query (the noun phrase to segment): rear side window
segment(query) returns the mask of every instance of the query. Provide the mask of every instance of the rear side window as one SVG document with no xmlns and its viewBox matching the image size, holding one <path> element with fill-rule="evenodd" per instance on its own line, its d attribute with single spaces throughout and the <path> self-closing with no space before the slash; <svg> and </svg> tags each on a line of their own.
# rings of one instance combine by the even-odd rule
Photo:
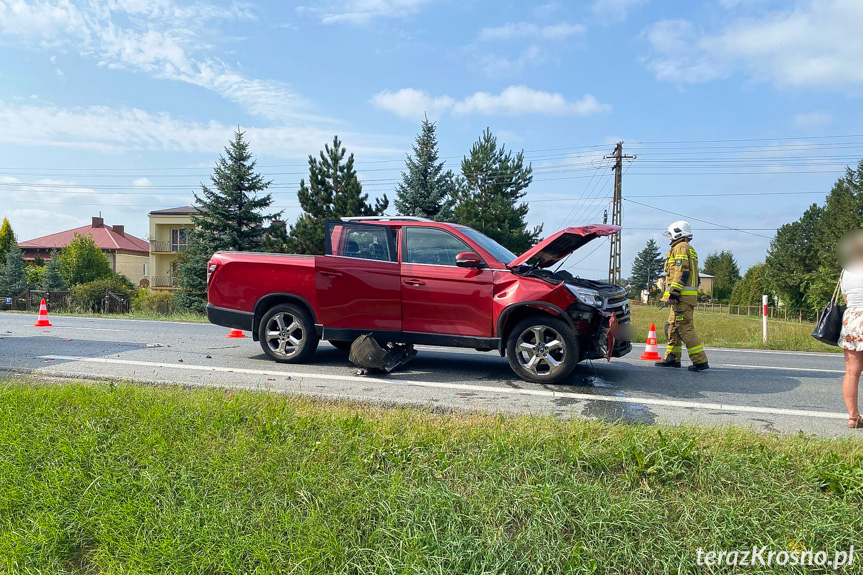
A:
<svg viewBox="0 0 863 575">
<path fill-rule="evenodd" d="M 382 261 L 396 261 L 393 247 L 388 228 L 384 226 L 366 225 L 354 225 L 332 222 L 327 224 L 327 239 L 326 254 L 330 255 Z"/>
<path fill-rule="evenodd" d="M 439 229 L 416 227 L 407 227 L 402 229 L 405 234 L 405 253 L 403 257 L 403 263 L 443 265 L 448 266 L 456 266 L 456 255 L 461 252 L 473 251 L 467 244 L 449 233 Z"/>
</svg>

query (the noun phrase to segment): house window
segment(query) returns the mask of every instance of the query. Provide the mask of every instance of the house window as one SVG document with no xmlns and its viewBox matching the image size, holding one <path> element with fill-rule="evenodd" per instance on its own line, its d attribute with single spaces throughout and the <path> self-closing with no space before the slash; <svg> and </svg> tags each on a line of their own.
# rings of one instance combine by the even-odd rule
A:
<svg viewBox="0 0 863 575">
<path fill-rule="evenodd" d="M 182 228 L 171 230 L 171 252 L 186 251 L 188 247 L 187 230 L 188 229 Z"/>
</svg>

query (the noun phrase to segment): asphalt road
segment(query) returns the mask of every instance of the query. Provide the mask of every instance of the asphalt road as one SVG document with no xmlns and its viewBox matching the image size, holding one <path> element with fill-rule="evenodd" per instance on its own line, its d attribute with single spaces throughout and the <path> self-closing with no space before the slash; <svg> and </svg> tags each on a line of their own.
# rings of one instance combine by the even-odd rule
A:
<svg viewBox="0 0 863 575">
<path fill-rule="evenodd" d="M 526 383 L 515 377 L 504 358 L 490 352 L 420 346 L 417 358 L 403 369 L 384 376 L 358 376 L 347 355 L 323 342 L 309 364 L 289 365 L 272 363 L 253 339 L 226 339 L 227 329 L 211 325 L 113 319 L 98 319 L 51 315 L 52 328 L 34 328 L 35 316 L 0 313 L 0 369 L 31 370 L 44 376 L 118 379 L 146 382 L 259 389 L 334 398 L 492 412 L 552 414 L 559 417 L 580 416 L 632 423 L 735 425 L 764 431 L 803 432 L 824 436 L 863 435 L 863 430 L 847 430 L 847 417 L 841 397 L 841 381 L 844 365 L 840 354 L 707 349 L 712 370 L 695 374 L 682 369 L 661 369 L 638 359 L 644 345 L 636 345 L 632 353 L 624 359 L 580 364 L 567 384 L 541 385 Z"/>
</svg>

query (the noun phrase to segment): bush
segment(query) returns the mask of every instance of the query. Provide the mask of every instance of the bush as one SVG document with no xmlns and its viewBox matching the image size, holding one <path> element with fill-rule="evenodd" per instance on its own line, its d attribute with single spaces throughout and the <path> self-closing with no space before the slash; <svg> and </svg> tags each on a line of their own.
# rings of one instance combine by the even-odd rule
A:
<svg viewBox="0 0 863 575">
<path fill-rule="evenodd" d="M 104 304 L 107 291 L 112 291 L 116 293 L 122 293 L 130 297 L 135 294 L 133 286 L 129 280 L 122 275 L 114 274 L 113 276 L 77 285 L 72 288 L 70 298 L 71 305 L 78 311 L 83 312 L 101 312 L 104 308 Z"/>
<path fill-rule="evenodd" d="M 174 293 L 170 291 L 152 291 L 146 287 L 139 290 L 138 296 L 132 300 L 133 311 L 154 312 L 166 315 L 173 314 L 176 308 L 175 303 Z"/>
</svg>

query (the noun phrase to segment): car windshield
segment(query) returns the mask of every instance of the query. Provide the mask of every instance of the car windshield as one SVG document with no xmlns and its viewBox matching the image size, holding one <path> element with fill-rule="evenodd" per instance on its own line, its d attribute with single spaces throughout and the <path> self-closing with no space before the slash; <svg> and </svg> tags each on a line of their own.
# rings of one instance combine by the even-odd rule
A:
<svg viewBox="0 0 863 575">
<path fill-rule="evenodd" d="M 486 251 L 490 254 L 497 260 L 507 265 L 516 258 L 516 255 L 492 239 L 481 233 L 471 228 L 464 226 L 454 226 L 482 247 Z"/>
</svg>

